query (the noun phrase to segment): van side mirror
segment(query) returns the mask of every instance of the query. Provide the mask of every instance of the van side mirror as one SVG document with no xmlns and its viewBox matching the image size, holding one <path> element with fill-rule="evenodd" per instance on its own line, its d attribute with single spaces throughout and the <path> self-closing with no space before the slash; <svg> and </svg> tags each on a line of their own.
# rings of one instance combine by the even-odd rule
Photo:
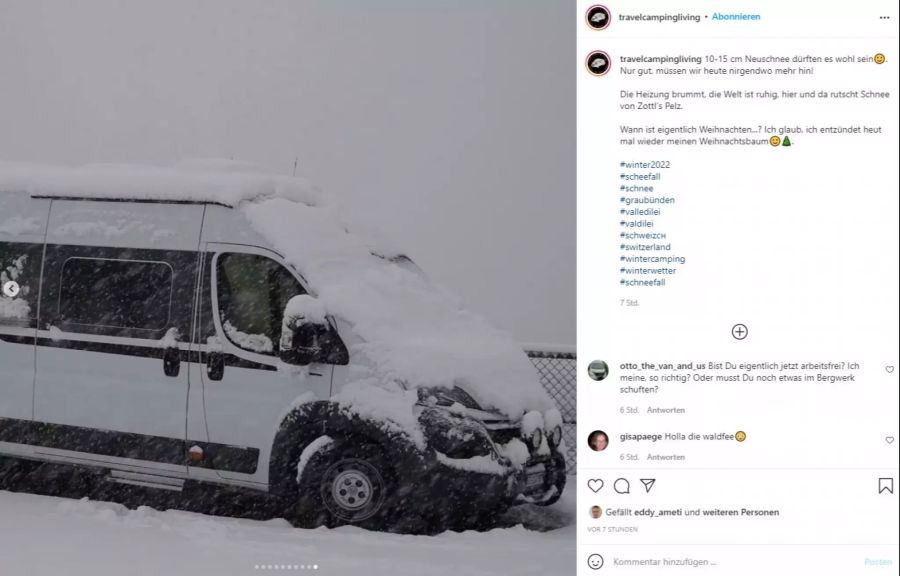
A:
<svg viewBox="0 0 900 576">
<path fill-rule="evenodd" d="M 320 325 L 308 323 L 301 323 L 287 334 L 291 344 L 284 346 L 286 338 L 282 335 L 282 345 L 280 349 L 280 359 L 286 363 L 294 365 L 305 366 L 317 361 L 322 355 L 323 350 L 319 343 L 319 335 L 329 328 Z"/>
<path fill-rule="evenodd" d="M 282 323 L 282 332 L 280 344 L 280 357 L 285 363 L 302 366 L 306 366 L 321 359 L 324 355 L 324 336 L 329 333 L 331 329 L 327 321 L 324 308 L 320 302 L 311 296 L 305 294 L 293 297 L 288 303 L 284 311 Z"/>
</svg>

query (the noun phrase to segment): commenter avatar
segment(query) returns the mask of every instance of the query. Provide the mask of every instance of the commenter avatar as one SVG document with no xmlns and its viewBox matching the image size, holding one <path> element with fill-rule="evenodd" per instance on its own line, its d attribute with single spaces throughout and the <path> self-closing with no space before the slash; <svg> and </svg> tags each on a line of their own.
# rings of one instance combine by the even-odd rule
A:
<svg viewBox="0 0 900 576">
<path fill-rule="evenodd" d="M 596 430 L 590 434 L 588 439 L 588 443 L 591 449 L 598 452 L 603 451 L 608 447 L 609 441 L 608 435 L 604 431 Z"/>
<path fill-rule="evenodd" d="M 588 367 L 588 373 L 591 378 L 596 381 L 602 381 L 609 375 L 609 368 L 606 362 L 601 360 L 595 360 L 590 363 Z"/>
</svg>

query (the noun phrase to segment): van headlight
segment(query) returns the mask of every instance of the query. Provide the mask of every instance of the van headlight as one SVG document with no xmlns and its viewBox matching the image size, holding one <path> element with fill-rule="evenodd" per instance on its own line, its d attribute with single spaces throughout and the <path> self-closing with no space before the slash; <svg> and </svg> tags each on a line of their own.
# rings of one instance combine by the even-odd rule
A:
<svg viewBox="0 0 900 576">
<path fill-rule="evenodd" d="M 550 443 L 553 447 L 558 447 L 562 440 L 562 436 L 563 432 L 561 426 L 557 425 L 548 434 L 548 439 Z"/>
<path fill-rule="evenodd" d="M 541 446 L 543 439 L 543 432 L 540 428 L 536 428 L 532 433 L 529 441 L 533 449 L 537 450 Z"/>
<path fill-rule="evenodd" d="M 460 459 L 491 455 L 495 453 L 493 442 L 484 427 L 476 421 L 454 414 L 446 409 L 429 407 L 424 409 L 419 419 L 431 448 L 451 458 Z"/>
</svg>

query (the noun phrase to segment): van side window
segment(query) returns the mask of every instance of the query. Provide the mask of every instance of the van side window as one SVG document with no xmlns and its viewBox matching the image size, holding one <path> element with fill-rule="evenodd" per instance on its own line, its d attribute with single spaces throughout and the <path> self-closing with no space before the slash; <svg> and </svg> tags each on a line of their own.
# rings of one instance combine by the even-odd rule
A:
<svg viewBox="0 0 900 576">
<path fill-rule="evenodd" d="M 64 323 L 145 330 L 161 330 L 169 324 L 173 288 L 173 271 L 171 266 L 164 262 L 86 258 L 76 257 L 67 260 L 63 265 L 60 284 L 59 309 L 60 321 Z"/>
<path fill-rule="evenodd" d="M 37 302 L 43 245 L 38 244 L 0 242 L 0 325 L 33 326 L 36 318 Z"/>
<path fill-rule="evenodd" d="M 228 253 L 219 255 L 217 267 L 217 288 L 220 319 L 226 335 L 230 341 L 240 348 L 261 354 L 276 355 L 280 339 L 283 313 L 288 301 L 294 296 L 306 293 L 297 280 L 280 264 L 264 256 L 240 253 Z"/>
</svg>

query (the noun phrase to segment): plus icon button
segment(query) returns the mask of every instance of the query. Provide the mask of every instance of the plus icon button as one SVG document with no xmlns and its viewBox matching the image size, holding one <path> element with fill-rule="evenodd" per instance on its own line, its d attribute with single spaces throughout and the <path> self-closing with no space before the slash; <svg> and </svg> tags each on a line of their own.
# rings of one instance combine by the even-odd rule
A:
<svg viewBox="0 0 900 576">
<path fill-rule="evenodd" d="M 738 340 L 744 340 L 748 335 L 748 331 L 747 327 L 743 324 L 737 324 L 732 327 L 731 333 L 733 337 Z"/>
</svg>

